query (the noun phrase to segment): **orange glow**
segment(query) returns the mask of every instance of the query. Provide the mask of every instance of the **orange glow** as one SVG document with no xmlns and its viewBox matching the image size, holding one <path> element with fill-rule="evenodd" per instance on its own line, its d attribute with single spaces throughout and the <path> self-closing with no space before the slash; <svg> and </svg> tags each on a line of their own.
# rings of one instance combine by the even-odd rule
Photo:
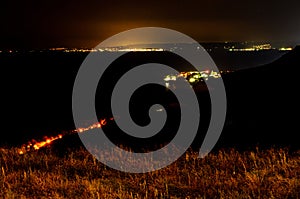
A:
<svg viewBox="0 0 300 199">
<path fill-rule="evenodd" d="M 101 119 L 101 123 L 100 121 L 101 125 L 106 125 L 106 119 L 103 119 L 102 121 Z"/>
<path fill-rule="evenodd" d="M 84 131 L 81 127 L 79 130 L 78 128 L 78 132 L 80 132 L 80 133 Z"/>
<path fill-rule="evenodd" d="M 100 122 L 98 122 L 94 124 L 84 128 L 80 128 L 73 130 L 70 131 L 64 134 L 60 134 L 56 136 L 50 137 L 46 137 L 45 140 L 44 140 L 40 142 L 33 141 L 27 144 L 22 145 L 20 149 L 18 151 L 19 154 L 21 155 L 27 152 L 35 150 L 39 150 L 41 148 L 49 145 L 54 141 L 60 139 L 62 139 L 64 135 L 72 133 L 82 133 L 89 130 L 96 128 L 100 128 L 108 123 L 106 119 L 101 119 Z M 110 120 L 113 120 L 113 118 L 110 118 Z"/>
</svg>

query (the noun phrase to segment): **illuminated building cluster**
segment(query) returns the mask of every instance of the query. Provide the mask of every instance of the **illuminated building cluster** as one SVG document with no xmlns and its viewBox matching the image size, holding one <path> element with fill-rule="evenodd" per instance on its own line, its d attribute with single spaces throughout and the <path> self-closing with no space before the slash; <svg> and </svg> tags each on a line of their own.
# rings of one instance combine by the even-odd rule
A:
<svg viewBox="0 0 300 199">
<path fill-rule="evenodd" d="M 267 50 L 271 50 L 272 48 L 271 44 L 262 44 L 260 45 L 253 45 L 252 47 L 242 48 L 229 48 L 229 51 L 254 51 Z"/>
<path fill-rule="evenodd" d="M 272 49 L 272 48 L 271 44 L 263 44 L 259 45 L 253 45 L 253 48 L 257 50 L 268 50 Z"/>
<path fill-rule="evenodd" d="M 277 49 L 272 47 L 271 44 L 267 43 L 267 44 L 254 45 L 251 47 L 239 48 L 235 48 L 235 46 L 233 46 L 229 48 L 224 48 L 227 49 L 229 51 L 254 51 L 271 50 L 288 51 L 292 50 L 294 48 L 288 47 L 281 47 Z"/>
<path fill-rule="evenodd" d="M 282 51 L 290 51 L 294 49 L 290 47 L 289 47 L 282 47 L 277 50 Z"/>
<path fill-rule="evenodd" d="M 164 78 L 165 84 L 167 88 L 170 88 L 171 85 L 170 84 L 171 81 L 175 81 L 179 78 L 185 78 L 189 83 L 194 84 L 200 81 L 206 81 L 210 79 L 211 78 L 215 79 L 221 77 L 221 74 L 212 70 L 205 70 L 203 71 L 196 71 L 182 72 L 178 75 L 168 75 Z M 231 72 L 229 71 L 224 71 L 227 72 Z M 223 72 L 221 71 L 221 73 L 225 73 Z"/>
</svg>

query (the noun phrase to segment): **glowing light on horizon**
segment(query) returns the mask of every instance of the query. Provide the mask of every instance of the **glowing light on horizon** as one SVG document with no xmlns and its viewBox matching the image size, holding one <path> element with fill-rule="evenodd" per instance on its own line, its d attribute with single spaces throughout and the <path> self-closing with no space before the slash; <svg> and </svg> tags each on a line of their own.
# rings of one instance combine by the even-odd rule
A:
<svg viewBox="0 0 300 199">
<path fill-rule="evenodd" d="M 125 49 L 120 49 L 117 51 L 123 52 L 121 51 L 128 52 L 132 52 L 130 51 L 135 52 L 141 52 L 156 51 L 164 51 L 164 49 L 160 48 L 123 48 Z"/>
<path fill-rule="evenodd" d="M 290 51 L 294 49 L 290 47 L 289 47 L 283 47 L 278 49 L 281 51 Z"/>
</svg>

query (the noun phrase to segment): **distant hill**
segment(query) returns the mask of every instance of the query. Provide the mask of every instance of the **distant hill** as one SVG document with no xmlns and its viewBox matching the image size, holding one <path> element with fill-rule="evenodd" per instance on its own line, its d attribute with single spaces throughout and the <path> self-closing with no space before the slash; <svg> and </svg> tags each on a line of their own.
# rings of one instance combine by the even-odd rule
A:
<svg viewBox="0 0 300 199">
<path fill-rule="evenodd" d="M 21 144 L 33 138 L 37 139 L 47 135 L 56 134 L 63 130 L 71 130 L 75 128 L 72 116 L 72 88 L 78 69 L 87 54 L 67 54 L 53 52 L 44 54 L 19 54 L 15 56 L 2 56 L 0 60 L 4 71 L 1 85 L 3 105 L 3 112 L 2 127 L 0 144 Z M 299 46 L 271 64 L 243 70 L 228 74 L 223 77 L 227 94 L 228 104 L 228 109 L 226 123 L 217 147 L 238 147 L 242 148 L 259 144 L 263 146 L 274 145 L 281 145 L 299 147 L 298 115 L 299 104 L 298 89 L 298 73 L 300 65 L 300 48 Z M 161 90 L 156 98 L 157 90 L 153 90 L 144 95 L 137 95 L 137 100 L 140 96 L 145 100 L 135 104 L 137 112 L 136 118 L 141 119 L 148 107 L 141 108 L 147 100 L 148 105 L 153 102 L 151 98 L 156 102 L 161 102 L 168 105 L 172 121 L 164 130 L 171 133 L 167 135 L 165 141 L 170 140 L 178 125 L 178 107 L 174 106 L 175 99 L 168 101 L 163 96 L 165 89 Z M 163 60 L 159 54 L 134 53 L 128 59 L 133 60 L 130 64 L 122 61 L 114 63 L 124 69 L 125 65 L 130 66 L 132 63 L 138 65 L 142 63 L 144 58 L 154 62 L 160 61 L 168 65 L 174 65 L 174 59 L 178 66 L 186 66 L 186 61 L 176 58 Z M 200 89 L 197 94 L 201 99 L 201 119 L 200 134 L 193 144 L 198 148 L 203 138 L 202 132 L 206 129 L 209 122 L 209 110 L 210 102 L 207 93 Z M 60 146 L 73 146 L 79 143 L 78 136 L 74 135 L 58 141 Z M 143 141 L 131 138 L 127 141 L 136 143 L 137 147 L 147 145 L 147 141 Z M 122 141 L 126 140 L 125 136 L 119 136 L 113 127 L 112 136 Z M 114 73 L 107 79 L 118 79 L 118 74 Z M 163 140 L 164 136 L 158 136 L 156 140 Z M 144 124 L 147 124 L 147 119 L 143 120 Z M 142 56 L 136 61 L 136 56 Z M 112 128 L 108 124 L 106 128 Z M 108 88 L 112 87 L 109 82 Z"/>
<path fill-rule="evenodd" d="M 298 122 L 299 106 L 300 101 L 298 93 L 299 91 L 298 73 L 300 65 L 300 46 L 297 46 L 294 50 L 284 55 L 279 59 L 272 63 L 264 66 L 259 67 L 236 72 L 228 75 L 223 78 L 225 83 L 228 101 L 228 112 L 226 125 L 220 140 L 219 145 L 249 146 L 258 143 L 264 146 L 269 145 L 283 145 L 287 146 L 300 147 L 299 140 L 300 135 Z"/>
<path fill-rule="evenodd" d="M 257 146 L 263 147 L 276 146 L 288 146 L 294 148 L 300 148 L 299 142 L 298 119 L 297 115 L 300 101 L 297 95 L 298 88 L 297 77 L 297 72 L 300 65 L 300 47 L 296 47 L 294 50 L 284 55 L 276 61 L 270 64 L 250 69 L 243 70 L 228 74 L 223 77 L 227 93 L 228 107 L 226 123 L 220 138 L 215 149 L 227 147 L 235 147 L 239 149 L 245 149 Z M 209 100 L 206 100 L 208 96 L 206 92 L 202 90 L 197 94 L 201 101 L 201 123 L 197 139 L 193 142 L 193 147 L 197 149 L 201 145 L 204 135 L 200 134 L 205 131 L 209 122 Z M 54 146 L 61 148 L 68 148 L 81 145 L 78 136 L 74 135 L 57 142 Z M 122 143 L 134 143 L 134 147 L 142 147 L 147 145 L 147 141 L 128 138 L 118 134 L 115 138 Z M 109 132 L 113 134 L 118 132 L 115 128 L 108 125 L 110 130 Z M 166 138 L 163 135 L 159 140 Z M 179 108 L 175 106 L 171 109 Z M 168 135 L 166 140 L 170 139 Z"/>
</svg>

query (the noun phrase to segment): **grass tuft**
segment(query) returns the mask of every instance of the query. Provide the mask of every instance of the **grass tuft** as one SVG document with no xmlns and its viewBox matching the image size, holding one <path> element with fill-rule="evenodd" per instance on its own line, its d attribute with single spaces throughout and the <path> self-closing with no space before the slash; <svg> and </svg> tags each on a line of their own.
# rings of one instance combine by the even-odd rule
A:
<svg viewBox="0 0 300 199">
<path fill-rule="evenodd" d="M 16 154 L 14 149 L 0 149 L 0 198 L 128 198 L 132 199 L 137 198 L 300 198 L 300 151 L 291 153 L 287 149 L 279 148 L 248 151 L 241 152 L 233 149 L 220 150 L 211 154 L 200 160 L 197 153 L 189 151 L 171 165 L 158 171 L 142 174 L 125 173 L 111 169 L 99 162 L 84 149 L 79 149 L 70 153 L 64 158 L 58 156 L 50 150 L 41 152 L 37 151 L 20 155 Z"/>
</svg>

